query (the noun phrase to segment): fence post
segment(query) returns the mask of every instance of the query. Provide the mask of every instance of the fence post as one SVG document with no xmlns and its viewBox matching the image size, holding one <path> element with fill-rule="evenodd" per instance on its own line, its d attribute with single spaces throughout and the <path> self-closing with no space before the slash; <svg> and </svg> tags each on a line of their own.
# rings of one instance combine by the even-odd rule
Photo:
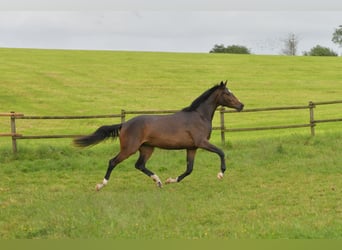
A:
<svg viewBox="0 0 342 250">
<path fill-rule="evenodd" d="M 125 110 L 122 109 L 121 112 L 121 123 L 124 123 L 125 122 L 125 118 L 126 114 Z"/>
<path fill-rule="evenodd" d="M 221 141 L 222 145 L 225 145 L 225 129 L 224 114 L 225 108 L 222 106 L 220 109 L 220 123 L 221 137 Z"/>
<path fill-rule="evenodd" d="M 315 104 L 311 101 L 309 102 L 310 118 L 310 124 L 311 132 L 311 136 L 315 136 L 315 126 L 314 113 Z"/>
<path fill-rule="evenodd" d="M 11 111 L 11 119 L 10 117 L 11 125 L 12 141 L 12 147 L 13 153 L 17 153 L 17 142 L 15 137 L 16 131 L 15 116 L 15 112 L 13 111 Z"/>
</svg>

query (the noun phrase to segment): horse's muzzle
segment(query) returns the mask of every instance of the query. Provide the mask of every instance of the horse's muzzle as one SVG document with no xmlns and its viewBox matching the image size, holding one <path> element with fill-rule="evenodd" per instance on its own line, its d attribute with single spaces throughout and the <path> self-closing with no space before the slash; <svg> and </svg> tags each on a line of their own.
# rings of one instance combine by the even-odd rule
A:
<svg viewBox="0 0 342 250">
<path fill-rule="evenodd" d="M 244 106 L 244 104 L 242 103 L 237 107 L 237 111 L 240 112 L 243 110 Z"/>
</svg>

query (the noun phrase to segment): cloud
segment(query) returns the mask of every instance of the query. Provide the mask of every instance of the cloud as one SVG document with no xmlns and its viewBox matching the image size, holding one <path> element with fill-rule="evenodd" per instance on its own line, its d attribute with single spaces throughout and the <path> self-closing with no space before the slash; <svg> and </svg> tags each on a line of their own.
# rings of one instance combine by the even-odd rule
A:
<svg viewBox="0 0 342 250">
<path fill-rule="evenodd" d="M 170 11 L 240 11 L 257 11 L 261 10 L 284 11 L 309 11 L 319 11 L 342 10 L 342 2 L 339 0 L 314 1 L 310 0 L 249 0 L 175 0 L 169 1 L 149 0 L 140 1 L 142 0 L 98 0 L 94 1 L 90 0 L 60 0 L 56 1 L 36 0 L 2 0 L 0 3 L 0 10 L 52 10 L 75 11 L 79 10 L 84 11 L 102 11 L 107 10 L 120 11 L 134 11 L 138 10 L 143 11 L 155 10 L 159 11 L 163 10 Z"/>
<path fill-rule="evenodd" d="M 342 12 L 275 11 L 9 11 L 0 13 L 0 47 L 22 47 L 45 48 L 119 50 L 167 51 L 188 52 L 207 52 L 217 43 L 245 45 L 255 53 L 268 54 L 278 54 L 281 50 L 281 39 L 286 37 L 290 32 L 298 35 L 300 39 L 299 47 L 300 51 L 309 49 L 317 44 L 328 46 L 334 46 L 330 40 L 333 31 L 340 23 Z"/>
</svg>

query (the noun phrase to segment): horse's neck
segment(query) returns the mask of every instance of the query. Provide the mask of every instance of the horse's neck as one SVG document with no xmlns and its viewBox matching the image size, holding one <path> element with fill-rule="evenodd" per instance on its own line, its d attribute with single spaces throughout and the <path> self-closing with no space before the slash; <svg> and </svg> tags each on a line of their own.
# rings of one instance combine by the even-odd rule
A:
<svg viewBox="0 0 342 250">
<path fill-rule="evenodd" d="M 211 122 L 213 118 L 214 114 L 215 111 L 218 105 L 215 103 L 213 98 L 209 98 L 198 107 L 197 112 L 200 113 L 201 117 L 202 117 L 207 120 Z"/>
</svg>

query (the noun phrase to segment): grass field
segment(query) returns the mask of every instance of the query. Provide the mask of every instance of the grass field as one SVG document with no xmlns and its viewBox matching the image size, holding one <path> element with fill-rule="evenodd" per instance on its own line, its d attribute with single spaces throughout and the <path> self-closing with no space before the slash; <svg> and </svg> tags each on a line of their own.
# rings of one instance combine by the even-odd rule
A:
<svg viewBox="0 0 342 250">
<path fill-rule="evenodd" d="M 81 150 L 73 148 L 68 139 L 54 140 L 31 140 L 19 141 L 19 153 L 13 156 L 9 138 L 0 138 L 0 235 L 1 239 L 32 238 L 60 239 L 65 238 L 157 239 L 187 239 L 312 238 L 342 239 L 342 142 L 341 123 L 318 125 L 316 137 L 310 137 L 308 128 L 291 130 L 233 133 L 227 134 L 228 142 L 223 148 L 227 155 L 228 171 L 222 182 L 216 179 L 220 161 L 216 155 L 203 151 L 197 153 L 193 174 L 180 183 L 158 189 L 150 179 L 134 169 L 135 155 L 123 163 L 113 172 L 109 185 L 98 193 L 94 191 L 95 184 L 103 179 L 108 159 L 118 150 L 118 142 L 107 142 L 92 148 Z M 290 105 L 305 105 L 310 101 L 325 101 L 342 99 L 342 60 L 337 58 L 297 57 L 273 56 L 158 53 L 91 51 L 69 51 L 10 49 L 0 49 L 0 112 L 16 111 L 28 115 L 79 115 L 119 113 L 121 109 L 133 110 L 164 109 L 179 109 L 189 105 L 191 101 L 208 88 L 222 80 L 228 79 L 232 90 L 245 104 L 247 108 Z M 18 121 L 19 132 L 26 134 L 55 133 L 88 133 L 104 123 L 114 123 L 118 120 L 98 120 L 66 121 Z M 228 115 L 227 123 L 234 127 L 275 124 L 281 121 L 296 122 L 309 121 L 306 111 L 287 112 L 283 114 L 272 113 L 256 114 L 249 113 Z M 185 152 L 156 150 L 147 165 L 164 180 L 178 175 L 185 170 Z M 317 114 L 320 118 L 340 116 L 340 105 L 320 108 Z M 0 119 L 0 132 L 9 132 L 9 119 Z M 212 142 L 220 146 L 219 133 L 213 133 Z"/>
</svg>

